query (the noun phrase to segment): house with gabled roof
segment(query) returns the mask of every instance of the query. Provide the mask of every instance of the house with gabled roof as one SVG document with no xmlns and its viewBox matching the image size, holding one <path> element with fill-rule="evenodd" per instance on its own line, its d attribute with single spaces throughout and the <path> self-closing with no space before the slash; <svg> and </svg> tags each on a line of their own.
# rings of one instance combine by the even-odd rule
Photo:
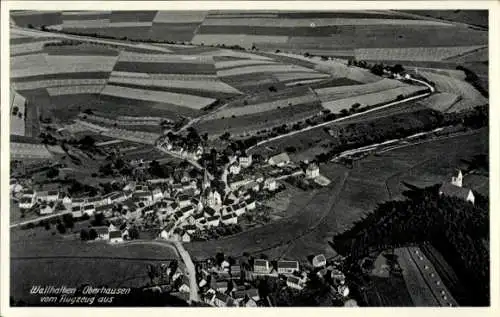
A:
<svg viewBox="0 0 500 317">
<path fill-rule="evenodd" d="M 97 237 L 96 240 L 109 240 L 109 228 L 106 226 L 98 226 L 96 227 L 92 227 L 96 232 L 97 233 Z"/>
<path fill-rule="evenodd" d="M 41 191 L 37 193 L 36 198 L 41 201 L 50 202 L 55 202 L 59 199 L 60 193 L 57 191 Z"/>
<path fill-rule="evenodd" d="M 214 302 L 215 306 L 220 307 L 227 307 L 234 306 L 234 302 L 233 298 L 228 295 L 218 292 L 216 292 L 215 295 Z"/>
<path fill-rule="evenodd" d="M 214 227 L 219 226 L 220 222 L 220 217 L 218 216 L 211 216 L 207 218 L 206 217 L 207 222 L 207 226 L 210 227 Z"/>
<path fill-rule="evenodd" d="M 89 215 L 87 216 L 92 216 L 95 212 L 95 206 L 92 204 L 85 204 L 83 207 L 83 211 L 82 211 L 83 213 Z"/>
<path fill-rule="evenodd" d="M 238 220 L 236 213 L 232 212 L 234 213 L 227 214 L 221 217 L 221 221 L 225 224 L 227 225 L 232 224 L 237 224 Z"/>
<path fill-rule="evenodd" d="M 255 273 L 258 273 L 267 274 L 271 272 L 271 267 L 269 261 L 264 259 L 255 259 L 253 268 Z"/>
<path fill-rule="evenodd" d="M 296 271 L 299 271 L 299 265 L 298 261 L 288 261 L 282 260 L 277 262 L 277 272 L 280 274 L 291 274 Z"/>
<path fill-rule="evenodd" d="M 286 152 L 284 152 L 277 155 L 270 157 L 268 161 L 268 164 L 276 166 L 281 167 L 289 163 L 290 163 L 290 158 Z"/>
<path fill-rule="evenodd" d="M 286 282 L 287 286 L 293 289 L 300 290 L 301 290 L 304 288 L 304 284 L 303 280 L 295 276 L 291 275 L 289 277 L 288 275 Z"/>
<path fill-rule="evenodd" d="M 123 242 L 122 232 L 119 230 L 111 230 L 113 231 L 109 231 L 109 239 L 110 243 L 118 243 Z"/>
<path fill-rule="evenodd" d="M 19 208 L 24 209 L 32 209 L 35 204 L 35 200 L 34 198 L 26 197 L 22 197 L 19 201 Z"/>
</svg>

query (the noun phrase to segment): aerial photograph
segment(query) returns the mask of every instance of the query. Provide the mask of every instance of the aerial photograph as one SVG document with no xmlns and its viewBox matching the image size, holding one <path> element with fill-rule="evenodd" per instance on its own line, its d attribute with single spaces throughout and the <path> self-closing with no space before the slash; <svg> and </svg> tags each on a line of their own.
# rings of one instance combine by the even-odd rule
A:
<svg viewBox="0 0 500 317">
<path fill-rule="evenodd" d="M 61 11 L 9 10 L 10 74 L 10 108 L 2 107 L 10 118 L 9 233 L 9 305 L 35 307 L 417 307 L 490 307 L 489 65 L 488 10 L 284 10 L 124 11 L 117 11 Z"/>
</svg>

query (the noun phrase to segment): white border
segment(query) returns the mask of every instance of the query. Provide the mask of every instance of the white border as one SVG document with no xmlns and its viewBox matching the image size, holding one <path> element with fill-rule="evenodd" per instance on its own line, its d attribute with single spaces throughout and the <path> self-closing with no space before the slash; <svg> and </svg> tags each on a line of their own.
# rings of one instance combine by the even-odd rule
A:
<svg viewBox="0 0 500 317">
<path fill-rule="evenodd" d="M 91 308 L 91 310 L 79 308 L 10 308 L 8 295 L 9 291 L 9 189 L 9 111 L 5 107 L 9 102 L 9 19 L 8 10 L 18 9 L 37 10 L 187 10 L 221 10 L 225 9 L 252 10 L 342 10 L 348 9 L 365 10 L 404 9 L 490 9 L 490 46 L 490 94 L 490 179 L 490 229 L 491 285 L 491 308 L 333 308 L 309 308 L 251 309 L 237 308 L 233 309 L 205 308 L 203 313 L 209 316 L 219 316 L 227 314 L 243 316 L 251 316 L 257 313 L 264 317 L 280 314 L 325 316 L 335 314 L 342 316 L 389 316 L 393 314 L 408 316 L 440 316 L 449 314 L 454 316 L 500 316 L 499 305 L 499 235 L 499 173 L 500 126 L 497 121 L 500 117 L 500 98 L 496 89 L 500 88 L 499 73 L 499 51 L 500 3 L 496 1 L 338 1 L 202 1 L 167 2 L 109 1 L 102 2 L 94 1 L 83 2 L 53 1 L 8 1 L 2 1 L 1 16 L 1 94 L 1 209 L 0 228 L 3 233 L 1 241 L 0 282 L 0 316 L 68 316 L 86 316 L 90 314 L 116 316 L 123 316 L 145 314 L 153 316 L 160 316 L 181 314 L 194 316 L 201 313 L 194 308 L 122 308 Z"/>
</svg>

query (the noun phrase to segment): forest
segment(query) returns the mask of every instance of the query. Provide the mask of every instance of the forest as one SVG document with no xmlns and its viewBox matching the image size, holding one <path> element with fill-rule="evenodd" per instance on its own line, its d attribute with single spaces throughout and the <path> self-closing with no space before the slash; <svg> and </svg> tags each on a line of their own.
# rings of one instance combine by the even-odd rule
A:
<svg viewBox="0 0 500 317">
<path fill-rule="evenodd" d="M 418 243 L 430 243 L 438 249 L 463 283 L 471 292 L 472 297 L 468 303 L 460 303 L 469 306 L 482 306 L 489 305 L 489 284 L 490 280 L 489 257 L 489 206 L 488 199 L 475 192 L 477 204 L 473 205 L 457 198 L 439 195 L 439 185 L 430 187 L 405 191 L 405 200 L 385 202 L 381 204 L 371 213 L 354 224 L 352 228 L 334 237 L 333 242 L 334 248 L 341 254 L 348 257 L 350 264 L 353 268 L 365 257 L 389 248 L 401 247 Z"/>
</svg>

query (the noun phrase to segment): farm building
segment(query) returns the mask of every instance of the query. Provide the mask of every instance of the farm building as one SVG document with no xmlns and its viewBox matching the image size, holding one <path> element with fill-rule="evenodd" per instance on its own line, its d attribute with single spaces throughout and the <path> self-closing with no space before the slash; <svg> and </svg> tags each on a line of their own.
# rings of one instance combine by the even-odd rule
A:
<svg viewBox="0 0 500 317">
<path fill-rule="evenodd" d="M 221 219 L 222 222 L 227 225 L 230 224 L 236 224 L 238 219 L 236 213 L 229 213 L 229 214 L 222 216 Z"/>
<path fill-rule="evenodd" d="M 83 215 L 82 213 L 82 209 L 83 209 L 81 205 L 80 206 L 76 206 L 72 207 L 71 213 L 72 211 L 72 215 L 74 218 L 78 218 L 82 216 Z"/>
<path fill-rule="evenodd" d="M 268 163 L 275 166 L 281 167 L 289 163 L 290 163 L 290 159 L 287 153 L 283 153 L 276 155 L 269 158 Z"/>
<path fill-rule="evenodd" d="M 299 271 L 299 263 L 296 261 L 278 261 L 277 264 L 277 270 L 279 274 L 290 274 L 296 271 Z"/>
</svg>

